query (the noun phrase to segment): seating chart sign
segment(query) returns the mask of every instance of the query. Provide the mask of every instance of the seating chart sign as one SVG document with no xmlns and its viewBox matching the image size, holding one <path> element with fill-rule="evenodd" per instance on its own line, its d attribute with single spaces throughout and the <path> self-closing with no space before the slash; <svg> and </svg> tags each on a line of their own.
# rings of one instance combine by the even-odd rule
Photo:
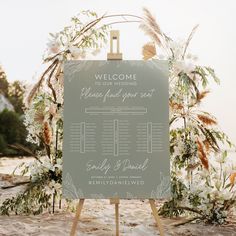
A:
<svg viewBox="0 0 236 236">
<path fill-rule="evenodd" d="M 170 169 L 169 146 L 169 103 L 168 80 L 168 62 L 156 60 L 148 61 L 115 61 L 67 61 L 64 66 L 64 125 L 63 158 L 63 196 L 70 199 L 89 198 L 155 198 L 153 199 L 170 197 Z"/>
</svg>

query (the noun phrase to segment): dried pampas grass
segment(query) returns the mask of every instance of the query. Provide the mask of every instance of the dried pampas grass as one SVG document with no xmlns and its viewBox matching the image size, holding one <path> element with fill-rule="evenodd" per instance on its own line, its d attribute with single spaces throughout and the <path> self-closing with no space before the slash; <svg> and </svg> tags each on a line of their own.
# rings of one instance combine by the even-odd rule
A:
<svg viewBox="0 0 236 236">
<path fill-rule="evenodd" d="M 198 114 L 197 116 L 200 121 L 204 124 L 208 126 L 215 125 L 217 125 L 217 120 L 216 122 L 215 118 L 210 117 L 206 115 L 202 115 Z"/>
<path fill-rule="evenodd" d="M 43 134 L 44 142 L 48 145 L 50 145 L 52 140 L 52 136 L 51 127 L 50 127 L 48 122 L 46 120 L 43 125 Z"/>
<path fill-rule="evenodd" d="M 199 102 L 207 96 L 210 92 L 211 91 L 208 90 L 204 91 L 200 93 L 198 93 L 197 98 L 197 102 Z"/>
<path fill-rule="evenodd" d="M 210 151 L 211 144 L 210 143 L 207 139 L 203 141 L 203 143 L 205 147 L 206 152 L 209 153 Z"/>
<path fill-rule="evenodd" d="M 229 179 L 230 179 L 231 186 L 234 186 L 236 177 L 236 172 L 231 174 Z"/>
<path fill-rule="evenodd" d="M 183 52 L 182 58 L 184 59 L 186 52 L 191 40 L 192 40 L 193 37 L 196 31 L 199 26 L 200 25 L 196 25 L 192 30 L 185 44 L 185 46 Z"/>
<path fill-rule="evenodd" d="M 197 143 L 198 153 L 199 159 L 200 159 L 202 164 L 204 167 L 205 168 L 208 170 L 209 168 L 209 164 L 206 153 L 205 152 L 204 147 L 201 141 L 197 140 L 196 143 Z"/>
<path fill-rule="evenodd" d="M 143 8 L 144 14 L 144 18 L 141 24 L 140 23 L 140 28 L 156 43 L 158 44 L 156 45 L 162 46 L 162 40 L 163 34 L 160 27 L 156 21 L 155 17 L 153 16 L 147 8 Z"/>
</svg>

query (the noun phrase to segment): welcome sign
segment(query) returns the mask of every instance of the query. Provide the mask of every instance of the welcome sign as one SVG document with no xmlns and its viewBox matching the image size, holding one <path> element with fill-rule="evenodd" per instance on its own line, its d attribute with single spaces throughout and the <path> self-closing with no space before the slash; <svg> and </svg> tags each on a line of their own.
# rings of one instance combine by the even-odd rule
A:
<svg viewBox="0 0 236 236">
<path fill-rule="evenodd" d="M 64 131 L 63 154 L 63 191 L 64 197 L 73 199 L 86 198 L 162 198 L 170 196 L 169 135 L 169 119 L 168 66 L 166 61 L 69 61 L 65 63 L 64 73 Z"/>
</svg>

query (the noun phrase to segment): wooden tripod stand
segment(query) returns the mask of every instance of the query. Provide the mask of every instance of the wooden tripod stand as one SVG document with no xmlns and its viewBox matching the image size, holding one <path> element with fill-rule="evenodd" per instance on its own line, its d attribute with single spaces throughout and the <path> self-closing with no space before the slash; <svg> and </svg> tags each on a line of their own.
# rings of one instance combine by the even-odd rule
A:
<svg viewBox="0 0 236 236">
<path fill-rule="evenodd" d="M 122 60 L 122 53 L 120 53 L 120 50 L 119 31 L 115 30 L 110 31 L 110 51 L 107 55 L 107 59 L 110 60 Z M 71 231 L 70 236 L 75 236 L 76 234 L 78 223 L 81 213 L 85 199 L 80 199 L 76 209 L 76 214 L 73 223 Z M 153 215 L 160 233 L 160 236 L 164 236 L 164 230 L 162 225 L 161 220 L 158 214 L 158 212 L 155 205 L 155 200 L 153 199 L 149 199 L 149 201 Z M 119 209 L 120 199 L 118 198 L 113 198 L 115 199 L 110 199 L 110 204 L 114 204 L 115 206 L 115 214 L 116 232 L 116 236 L 119 236 Z M 115 40 L 117 44 L 116 47 L 117 51 L 115 53 L 113 49 L 114 47 L 114 42 Z"/>
<path fill-rule="evenodd" d="M 85 199 L 80 199 L 76 209 L 76 213 L 73 223 L 71 231 L 70 236 L 75 236 L 76 234 L 77 229 L 79 220 L 83 206 Z M 155 204 L 155 200 L 153 199 L 149 199 L 149 201 L 152 211 L 153 215 L 160 233 L 160 236 L 164 236 L 164 229 L 157 211 Z M 115 216 L 116 230 L 116 234 L 114 235 L 118 236 L 120 235 L 119 232 L 119 207 L 120 199 L 116 198 L 117 199 L 110 199 L 110 204 L 115 204 Z"/>
</svg>

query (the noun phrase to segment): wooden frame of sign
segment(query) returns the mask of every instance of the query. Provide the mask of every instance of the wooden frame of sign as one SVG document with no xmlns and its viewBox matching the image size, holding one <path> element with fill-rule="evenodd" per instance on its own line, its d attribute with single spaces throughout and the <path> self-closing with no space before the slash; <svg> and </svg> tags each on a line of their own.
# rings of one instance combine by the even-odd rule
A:
<svg viewBox="0 0 236 236">
<path fill-rule="evenodd" d="M 122 60 L 122 53 L 120 53 L 120 42 L 119 31 L 117 30 L 112 30 L 110 33 L 110 51 L 107 55 L 107 60 Z M 71 231 L 69 236 L 75 236 L 76 234 L 77 229 L 79 220 L 84 203 L 85 199 L 80 199 L 78 204 L 77 204 L 75 217 L 74 218 Z M 160 236 L 164 236 L 164 229 L 155 204 L 155 200 L 153 199 L 149 199 L 150 206 L 155 220 L 160 233 Z M 118 198 L 114 198 L 110 199 L 110 204 L 114 204 L 115 206 L 115 216 L 116 232 L 116 236 L 119 236 L 119 209 L 120 199 Z M 116 48 L 116 52 L 114 52 L 114 41 L 116 41 Z"/>
</svg>

